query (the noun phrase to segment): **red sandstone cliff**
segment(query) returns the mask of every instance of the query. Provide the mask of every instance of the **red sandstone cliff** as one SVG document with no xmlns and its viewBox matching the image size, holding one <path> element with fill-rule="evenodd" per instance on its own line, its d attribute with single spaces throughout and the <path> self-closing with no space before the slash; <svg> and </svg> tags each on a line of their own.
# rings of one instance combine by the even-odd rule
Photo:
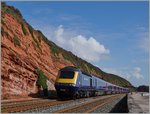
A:
<svg viewBox="0 0 150 114">
<path fill-rule="evenodd" d="M 35 42 L 28 28 L 28 24 L 25 21 L 21 20 L 21 23 L 12 15 L 8 13 L 6 13 L 2 11 L 2 23 L 1 27 L 2 27 L 1 48 L 1 52 L 2 56 L 1 61 L 1 65 L 2 70 L 1 75 L 2 97 L 3 98 L 10 98 L 13 96 L 28 96 L 29 94 L 33 94 L 38 92 L 38 89 L 36 85 L 37 77 L 38 77 L 35 71 L 36 68 L 40 68 L 45 74 L 49 79 L 48 88 L 50 89 L 54 89 L 53 83 L 56 77 L 58 70 L 63 67 L 69 65 L 73 65 L 70 63 L 66 62 L 59 57 L 59 59 L 55 58 L 54 54 L 53 56 L 49 47 L 43 40 L 42 35 L 40 35 L 38 31 L 33 30 L 33 33 L 34 37 L 38 43 L 40 48 L 37 47 Z M 21 24 L 23 24 L 25 29 L 26 29 L 26 36 L 23 32 Z"/>
</svg>

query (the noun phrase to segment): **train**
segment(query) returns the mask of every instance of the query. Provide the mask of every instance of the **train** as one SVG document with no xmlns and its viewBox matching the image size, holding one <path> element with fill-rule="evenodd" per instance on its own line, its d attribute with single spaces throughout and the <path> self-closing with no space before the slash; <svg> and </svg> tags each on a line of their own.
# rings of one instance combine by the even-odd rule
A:
<svg viewBox="0 0 150 114">
<path fill-rule="evenodd" d="M 59 70 L 58 75 L 57 77 L 54 85 L 57 93 L 58 98 L 71 98 L 75 99 L 77 98 L 88 97 L 101 95 L 110 94 L 127 93 L 130 91 L 128 90 L 130 89 L 119 86 L 116 85 L 103 80 L 98 77 L 95 76 L 87 73 L 83 71 L 76 67 L 71 66 L 67 66 Z"/>
</svg>

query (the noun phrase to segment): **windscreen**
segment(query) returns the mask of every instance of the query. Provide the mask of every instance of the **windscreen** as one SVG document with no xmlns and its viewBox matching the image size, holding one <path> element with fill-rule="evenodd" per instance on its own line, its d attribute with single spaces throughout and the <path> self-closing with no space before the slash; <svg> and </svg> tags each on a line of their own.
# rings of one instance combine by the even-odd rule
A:
<svg viewBox="0 0 150 114">
<path fill-rule="evenodd" d="M 60 74 L 59 78 L 69 78 L 70 79 L 74 78 L 74 72 L 72 71 L 61 71 Z"/>
</svg>

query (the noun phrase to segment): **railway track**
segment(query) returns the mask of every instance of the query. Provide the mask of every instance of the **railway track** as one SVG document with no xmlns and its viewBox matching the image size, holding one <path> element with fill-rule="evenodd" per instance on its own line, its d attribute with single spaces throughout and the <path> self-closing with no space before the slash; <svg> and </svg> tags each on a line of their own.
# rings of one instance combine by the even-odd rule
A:
<svg viewBox="0 0 150 114">
<path fill-rule="evenodd" d="M 14 103 L 15 104 L 10 103 L 12 104 L 2 105 L 1 108 L 1 112 L 4 113 L 9 113 L 20 112 L 24 112 L 28 110 L 34 110 L 42 108 L 44 108 L 42 109 L 47 108 L 53 106 L 62 105 L 60 104 L 71 103 L 75 101 L 73 100 L 62 101 L 52 100 L 38 100 L 40 101 L 21 102 L 16 104 Z M 93 97 L 93 100 L 89 102 L 81 104 L 82 105 L 78 105 L 71 107 L 65 108 L 61 110 L 56 111 L 55 113 L 72 112 L 91 112 L 95 109 L 100 107 L 110 102 L 121 95 L 109 95 L 105 96 Z M 83 101 L 88 98 L 82 98 L 80 99 L 76 99 L 79 101 Z"/>
<path fill-rule="evenodd" d="M 114 95 L 116 96 L 111 96 L 101 99 L 96 100 L 83 104 L 75 106 L 64 108 L 66 109 L 59 110 L 53 113 L 90 113 L 98 108 L 103 107 L 101 106 L 107 105 L 107 104 L 112 102 L 119 98 L 120 97 L 124 96 L 122 95 Z"/>
<path fill-rule="evenodd" d="M 28 104 L 28 102 L 24 104 L 25 103 L 21 104 L 16 104 L 12 105 L 4 106 L 1 107 L 1 112 L 4 113 L 10 113 L 17 112 L 21 112 L 25 111 L 39 108 L 43 108 L 56 105 L 62 104 L 68 102 L 72 102 L 70 101 L 48 101 L 44 102 L 43 100 L 43 102 L 39 101 L 40 102 L 31 102 L 33 103 L 29 102 Z"/>
<path fill-rule="evenodd" d="M 15 102 L 16 104 L 19 103 L 24 102 L 28 102 L 37 101 L 49 99 L 45 97 L 46 98 L 42 97 L 44 98 L 28 98 L 26 99 L 24 98 L 20 100 L 16 100 L 18 99 L 7 101 L 9 100 L 3 100 L 5 101 L 2 100 L 1 104 L 4 105 L 10 104 Z"/>
<path fill-rule="evenodd" d="M 52 100 L 54 101 L 50 100 L 39 100 L 41 101 L 26 102 L 20 102 L 19 104 L 19 102 L 16 104 L 10 104 L 1 106 L 1 112 L 4 113 L 8 113 L 19 112 L 23 112 L 29 110 L 31 110 L 39 108 L 44 108 L 57 105 L 67 103 L 72 102 L 75 100 L 60 101 Z M 78 100 L 82 100 L 81 101 L 85 99 L 85 98 L 81 99 Z"/>
<path fill-rule="evenodd" d="M 29 106 L 32 105 L 39 105 L 45 103 L 49 103 L 50 101 L 42 100 L 43 101 L 38 101 L 26 102 L 28 101 L 24 102 L 20 102 L 19 104 L 19 102 L 16 104 L 10 104 L 1 106 L 1 110 L 3 111 L 7 110 L 5 111 L 8 111 L 8 109 L 16 108 Z M 55 102 L 53 101 L 51 101 L 51 102 Z"/>
</svg>

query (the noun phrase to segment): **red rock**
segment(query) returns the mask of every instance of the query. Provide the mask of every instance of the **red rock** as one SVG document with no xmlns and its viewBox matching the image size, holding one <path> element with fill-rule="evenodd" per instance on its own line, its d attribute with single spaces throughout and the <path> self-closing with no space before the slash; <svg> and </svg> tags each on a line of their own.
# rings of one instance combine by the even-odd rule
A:
<svg viewBox="0 0 150 114">
<path fill-rule="evenodd" d="M 26 23 L 24 23 L 26 29 L 28 33 L 29 34 L 25 36 L 22 30 L 21 24 L 11 15 L 7 14 L 1 19 L 3 20 L 5 24 L 1 24 L 5 32 L 4 33 L 1 41 L 2 51 L 2 71 L 1 75 L 2 83 L 2 98 L 14 98 L 14 96 L 18 97 L 23 97 L 30 96 L 30 94 L 37 94 L 40 88 L 36 85 L 37 77 L 38 77 L 35 71 L 36 68 L 40 68 L 45 74 L 48 77 L 49 81 L 47 82 L 48 86 L 48 89 L 54 90 L 54 82 L 59 69 L 65 66 L 69 66 L 72 65 L 72 64 L 65 61 L 59 57 L 54 57 L 51 52 L 47 43 L 45 43 L 42 39 L 39 43 L 40 49 L 35 46 L 34 48 L 33 42 L 35 42 L 30 34 Z M 20 41 L 20 46 L 16 45 L 15 47 L 13 39 L 15 35 Z M 38 42 L 37 34 L 38 35 L 37 31 L 34 31 L 34 36 Z"/>
</svg>

